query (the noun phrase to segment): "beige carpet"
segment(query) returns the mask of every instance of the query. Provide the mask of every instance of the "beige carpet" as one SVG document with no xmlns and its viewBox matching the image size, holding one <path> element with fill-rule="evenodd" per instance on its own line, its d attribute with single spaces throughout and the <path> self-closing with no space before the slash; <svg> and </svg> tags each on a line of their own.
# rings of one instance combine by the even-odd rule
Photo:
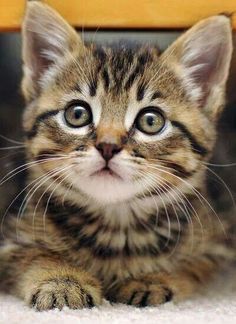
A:
<svg viewBox="0 0 236 324">
<path fill-rule="evenodd" d="M 129 306 L 121 305 L 111 306 L 108 302 L 104 301 L 104 303 L 101 307 L 90 310 L 85 309 L 73 311 L 66 308 L 61 311 L 56 310 L 40 313 L 28 308 L 24 303 L 10 296 L 0 295 L 0 324 L 54 324 L 71 324 L 73 323 L 86 324 L 94 323 L 99 324 L 124 324 L 128 323 L 135 324 L 149 324 L 153 323 L 162 324 L 197 324 L 201 323 L 206 324 L 236 324 L 236 276 L 231 274 L 227 276 L 223 275 L 222 278 L 215 283 L 214 287 L 209 288 L 204 295 L 178 305 L 171 303 L 166 304 L 159 307 L 150 307 L 143 309 L 134 308 Z"/>
</svg>

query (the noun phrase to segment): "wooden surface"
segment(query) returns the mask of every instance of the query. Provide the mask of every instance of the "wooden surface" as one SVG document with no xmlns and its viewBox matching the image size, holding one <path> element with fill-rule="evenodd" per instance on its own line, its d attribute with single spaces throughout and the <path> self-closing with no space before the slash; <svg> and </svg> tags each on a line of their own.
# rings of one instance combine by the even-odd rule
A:
<svg viewBox="0 0 236 324">
<path fill-rule="evenodd" d="M 73 25 L 77 27 L 94 28 L 159 28 L 174 28 L 176 29 L 189 27 L 199 20 L 208 16 L 225 12 L 231 13 L 236 11 L 236 0 L 45 0 L 44 2 L 48 3 L 56 9 Z M 0 0 L 0 31 L 14 30 L 18 30 L 23 16 L 26 0 Z M 236 29 L 236 19 L 234 19 L 233 25 Z"/>
</svg>

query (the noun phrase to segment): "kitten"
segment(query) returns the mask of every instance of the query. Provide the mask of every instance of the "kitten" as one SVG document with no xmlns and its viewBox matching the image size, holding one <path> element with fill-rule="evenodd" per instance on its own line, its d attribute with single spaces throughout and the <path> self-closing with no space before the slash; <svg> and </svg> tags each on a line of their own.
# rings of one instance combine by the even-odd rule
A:
<svg viewBox="0 0 236 324">
<path fill-rule="evenodd" d="M 66 305 L 73 309 L 99 305 L 104 297 L 112 301 L 138 306 L 157 305 L 173 300 L 178 301 L 189 297 L 201 289 L 232 256 L 229 228 L 232 224 L 230 219 L 219 219 L 207 200 L 205 185 L 206 164 L 210 157 L 216 138 L 215 126 L 224 105 L 225 88 L 232 52 L 232 41 L 230 19 L 221 15 L 205 19 L 185 33 L 160 56 L 154 47 L 98 47 L 93 44 L 85 45 L 75 31 L 53 10 L 44 4 L 34 1 L 28 4 L 23 26 L 23 48 L 24 76 L 22 86 L 27 105 L 23 119 L 28 166 L 28 184 L 25 189 L 26 193 L 17 217 L 8 215 L 3 227 L 4 237 L 0 251 L 0 276 L 2 289 L 23 299 L 31 306 L 39 310 L 46 310 L 56 307 L 60 309 Z"/>
</svg>

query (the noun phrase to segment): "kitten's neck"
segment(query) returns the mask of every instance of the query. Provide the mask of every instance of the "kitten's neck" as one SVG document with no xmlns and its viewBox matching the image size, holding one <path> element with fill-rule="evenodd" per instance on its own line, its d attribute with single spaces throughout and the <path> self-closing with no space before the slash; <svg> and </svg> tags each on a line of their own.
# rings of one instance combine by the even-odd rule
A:
<svg viewBox="0 0 236 324">
<path fill-rule="evenodd" d="M 34 194 L 33 205 L 38 204 L 38 200 L 41 200 L 41 207 L 47 214 L 51 205 L 56 210 L 58 214 L 65 213 L 69 218 L 71 212 L 83 210 L 83 213 L 91 215 L 99 215 L 102 222 L 109 226 L 118 226 L 125 229 L 131 227 L 138 219 L 140 223 L 147 222 L 153 215 L 156 217 L 161 213 L 167 214 L 167 218 L 169 210 L 178 209 L 183 211 L 191 205 L 195 201 L 197 196 L 201 195 L 205 192 L 204 188 L 205 170 L 202 169 L 188 181 L 183 180 L 181 184 L 167 191 L 161 190 L 162 194 L 157 190 L 151 191 L 149 190 L 139 196 L 135 196 L 132 198 L 114 203 L 102 203 L 86 195 L 80 190 L 74 188 L 65 182 L 58 182 L 56 185 L 54 179 L 49 179 L 42 184 Z M 42 172 L 36 168 L 36 174 L 32 171 L 28 180 L 31 181 L 40 176 Z"/>
</svg>

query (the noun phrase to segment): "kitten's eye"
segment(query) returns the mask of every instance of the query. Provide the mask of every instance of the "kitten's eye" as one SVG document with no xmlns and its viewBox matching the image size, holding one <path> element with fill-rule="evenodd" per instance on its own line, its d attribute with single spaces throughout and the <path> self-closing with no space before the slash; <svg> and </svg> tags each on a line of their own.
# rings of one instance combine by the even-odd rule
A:
<svg viewBox="0 0 236 324">
<path fill-rule="evenodd" d="M 92 114 L 90 106 L 86 102 L 82 101 L 78 101 L 71 103 L 66 109 L 64 115 L 64 117 L 69 126 L 74 127 L 82 127 L 87 125 L 91 123 L 92 121 Z"/>
<path fill-rule="evenodd" d="M 144 108 L 138 115 L 135 122 L 137 129 L 144 133 L 151 135 L 154 135 L 158 133 L 164 128 L 165 124 L 165 120 L 163 116 L 159 111 L 154 108 Z"/>
</svg>

